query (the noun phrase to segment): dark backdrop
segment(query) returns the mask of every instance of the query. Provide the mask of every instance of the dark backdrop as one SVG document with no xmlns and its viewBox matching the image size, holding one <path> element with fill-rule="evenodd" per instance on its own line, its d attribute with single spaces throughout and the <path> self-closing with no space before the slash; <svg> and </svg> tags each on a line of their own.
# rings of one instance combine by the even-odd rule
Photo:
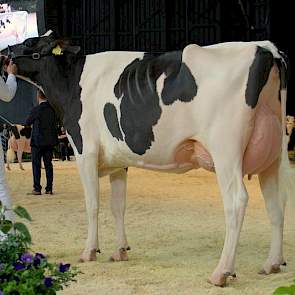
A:
<svg viewBox="0 0 295 295">
<path fill-rule="evenodd" d="M 37 93 L 36 88 L 27 82 L 17 79 L 18 88 L 15 96 L 13 100 L 9 103 L 4 102 L 0 100 L 0 115 L 2 116 L 14 124 L 24 124 L 27 117 L 30 111 L 36 102 L 36 97 Z M 0 123 L 5 123 L 1 118 L 0 119 Z"/>
</svg>

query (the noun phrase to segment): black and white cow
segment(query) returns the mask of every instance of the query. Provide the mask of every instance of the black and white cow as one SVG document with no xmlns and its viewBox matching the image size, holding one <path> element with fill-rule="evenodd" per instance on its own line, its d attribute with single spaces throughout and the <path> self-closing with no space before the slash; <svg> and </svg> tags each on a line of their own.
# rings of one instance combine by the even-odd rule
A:
<svg viewBox="0 0 295 295">
<path fill-rule="evenodd" d="M 273 236 L 269 255 L 263 267 L 262 274 L 276 273 L 285 262 L 282 251 L 282 241 L 286 192 L 282 182 L 290 179 L 286 143 L 284 135 L 286 91 L 286 64 L 281 54 L 270 41 L 226 43 L 203 47 L 194 44 L 186 47 L 181 51 L 159 54 L 132 52 L 106 52 L 84 56 L 78 54 L 79 48 L 57 40 L 51 34 L 43 37 L 28 39 L 24 43 L 10 48 L 20 74 L 41 85 L 50 102 L 61 115 L 75 154 L 85 194 L 89 225 L 86 246 L 81 256 L 82 261 L 95 260 L 98 244 L 99 176 L 109 175 L 112 189 L 111 206 L 116 222 L 118 241 L 116 252 L 111 256 L 113 260 L 127 260 L 128 243 L 126 238 L 124 225 L 127 167 L 131 166 L 164 171 L 185 172 L 191 169 L 203 167 L 216 173 L 224 202 L 226 233 L 224 246 L 220 261 L 210 278 L 210 283 L 224 287 L 228 276 L 234 275 L 234 265 L 240 232 L 248 200 L 248 196 L 243 180 L 244 175 L 258 174 L 272 226 Z"/>
</svg>

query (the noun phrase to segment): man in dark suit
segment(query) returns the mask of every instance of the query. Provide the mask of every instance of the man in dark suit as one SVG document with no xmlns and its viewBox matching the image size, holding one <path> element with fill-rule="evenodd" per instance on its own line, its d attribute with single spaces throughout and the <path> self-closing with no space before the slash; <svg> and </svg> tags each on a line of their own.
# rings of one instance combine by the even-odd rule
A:
<svg viewBox="0 0 295 295">
<path fill-rule="evenodd" d="M 42 92 L 38 90 L 37 98 L 38 98 L 39 105 L 33 108 L 27 120 L 25 125 L 29 126 L 33 125 L 32 132 L 31 140 L 32 154 L 32 164 L 34 184 L 33 186 L 34 188 L 31 194 L 36 195 L 41 195 L 41 190 L 42 188 L 40 184 L 41 172 L 41 158 L 43 158 L 46 174 L 47 184 L 45 190 L 45 194 L 52 194 L 53 176 L 53 169 L 52 162 L 53 152 L 53 148 L 58 142 L 56 127 L 56 117 L 53 109 L 50 105 L 45 96 Z"/>
</svg>

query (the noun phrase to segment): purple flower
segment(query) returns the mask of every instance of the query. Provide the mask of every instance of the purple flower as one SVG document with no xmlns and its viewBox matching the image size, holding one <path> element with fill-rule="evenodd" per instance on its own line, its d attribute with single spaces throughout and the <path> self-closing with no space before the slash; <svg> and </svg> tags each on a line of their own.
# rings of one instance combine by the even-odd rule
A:
<svg viewBox="0 0 295 295">
<path fill-rule="evenodd" d="M 37 268 L 38 267 L 39 267 L 41 263 L 41 259 L 40 258 L 36 256 L 34 259 L 33 265 Z"/>
<path fill-rule="evenodd" d="M 0 289 L 0 295 L 4 295 L 4 294 Z"/>
<path fill-rule="evenodd" d="M 53 285 L 53 281 L 51 277 L 45 277 L 44 282 L 44 283 L 47 288 L 49 288 Z"/>
<path fill-rule="evenodd" d="M 38 258 L 42 259 L 46 258 L 45 255 L 44 255 L 41 253 L 36 253 L 35 257 L 40 257 Z"/>
<path fill-rule="evenodd" d="M 34 261 L 33 263 L 36 268 L 40 266 L 42 260 L 46 258 L 45 257 L 44 255 L 40 253 L 36 253 L 35 258 L 34 256 Z"/>
<path fill-rule="evenodd" d="M 63 273 L 69 270 L 70 266 L 70 264 L 64 264 L 60 263 L 59 266 L 59 272 Z"/>
<path fill-rule="evenodd" d="M 33 262 L 33 256 L 29 253 L 24 253 L 21 257 L 21 261 L 25 263 L 28 263 L 29 264 Z"/>
<path fill-rule="evenodd" d="M 17 270 L 21 270 L 25 269 L 25 267 L 23 263 L 19 262 L 15 262 L 14 264 L 13 262 L 14 269 Z"/>
</svg>

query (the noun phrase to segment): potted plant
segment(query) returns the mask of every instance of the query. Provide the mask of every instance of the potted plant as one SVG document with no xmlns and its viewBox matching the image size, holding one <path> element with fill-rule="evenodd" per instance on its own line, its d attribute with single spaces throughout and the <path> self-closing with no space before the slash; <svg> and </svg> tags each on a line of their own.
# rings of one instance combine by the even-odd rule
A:
<svg viewBox="0 0 295 295">
<path fill-rule="evenodd" d="M 69 285 L 70 282 L 75 281 L 75 278 L 80 271 L 76 267 L 71 268 L 70 264 L 56 263 L 49 262 L 45 254 L 39 253 L 32 253 L 30 250 L 31 240 L 31 236 L 29 231 L 25 224 L 20 222 L 12 222 L 5 218 L 5 212 L 9 210 L 0 202 L 0 291 L 0 295 L 49 295 L 54 294 L 58 291 Z M 32 220 L 30 215 L 25 208 L 18 206 L 11 210 L 20 218 L 30 221 Z"/>
</svg>

